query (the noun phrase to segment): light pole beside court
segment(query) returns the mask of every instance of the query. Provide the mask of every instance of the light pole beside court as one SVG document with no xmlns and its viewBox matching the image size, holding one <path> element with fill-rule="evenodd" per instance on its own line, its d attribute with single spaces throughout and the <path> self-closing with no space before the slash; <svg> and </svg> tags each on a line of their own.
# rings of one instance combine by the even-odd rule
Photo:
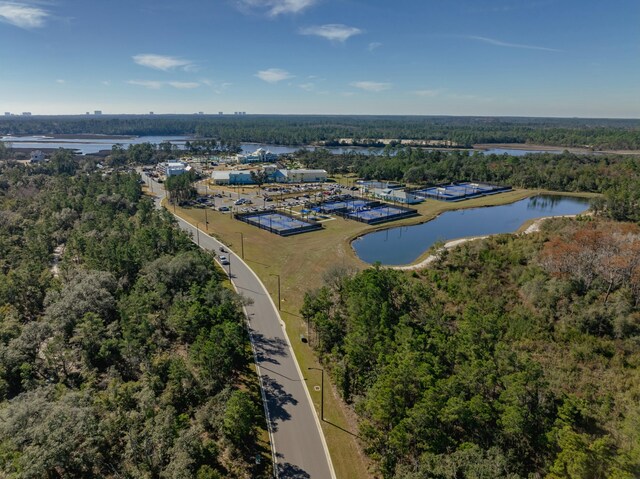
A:
<svg viewBox="0 0 640 479">
<path fill-rule="evenodd" d="M 324 368 L 308 367 L 309 370 L 317 370 L 321 371 L 321 420 L 324 421 Z"/>
<path fill-rule="evenodd" d="M 241 256 L 243 260 L 245 258 L 244 251 L 244 237 L 242 232 L 239 232 L 241 239 Z"/>
</svg>

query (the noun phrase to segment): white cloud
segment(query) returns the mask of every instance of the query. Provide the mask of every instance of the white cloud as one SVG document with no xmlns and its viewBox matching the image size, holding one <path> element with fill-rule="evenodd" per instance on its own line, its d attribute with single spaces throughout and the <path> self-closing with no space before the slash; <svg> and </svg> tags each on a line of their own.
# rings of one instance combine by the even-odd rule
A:
<svg viewBox="0 0 640 479">
<path fill-rule="evenodd" d="M 274 17 L 283 14 L 294 14 L 299 13 L 317 3 L 317 0 L 238 0 L 237 4 L 240 9 L 246 11 L 257 10 L 261 12 L 265 12 L 270 16 Z"/>
<path fill-rule="evenodd" d="M 126 83 L 133 85 L 140 86 L 151 89 L 160 89 L 162 86 L 162 82 L 158 81 L 142 80 L 130 80 Z"/>
<path fill-rule="evenodd" d="M 195 67 L 192 61 L 169 56 L 153 54 L 139 54 L 132 57 L 134 62 L 142 66 L 164 71 L 174 70 L 172 69 L 180 68 L 186 71 L 192 71 Z"/>
<path fill-rule="evenodd" d="M 177 89 L 191 89 L 198 88 L 201 84 L 197 82 L 185 82 L 171 81 L 173 82 L 168 82 L 169 85 Z"/>
<path fill-rule="evenodd" d="M 305 83 L 298 85 L 301 89 L 302 89 L 309 92 L 313 91 L 315 88 L 315 84 L 311 82 L 307 82 L 309 83 Z"/>
<path fill-rule="evenodd" d="M 229 82 L 225 82 L 219 83 L 210 79 L 201 79 L 200 82 L 201 84 L 211 88 L 215 94 L 221 94 L 231 86 L 234 85 Z"/>
<path fill-rule="evenodd" d="M 379 42 L 370 42 L 368 46 L 368 50 L 371 52 L 382 46 L 383 44 Z"/>
<path fill-rule="evenodd" d="M 417 90 L 413 92 L 415 95 L 423 97 L 434 97 L 440 95 L 443 91 L 439 89 L 426 89 L 424 90 Z"/>
<path fill-rule="evenodd" d="M 47 11 L 41 8 L 24 4 L 11 2 L 0 2 L 0 21 L 11 24 L 24 29 L 42 27 L 47 19 L 50 15 Z"/>
<path fill-rule="evenodd" d="M 105 80 L 101 82 L 102 84 L 102 85 L 106 86 L 110 86 L 111 84 L 112 83 L 108 80 Z"/>
<path fill-rule="evenodd" d="M 131 85 L 140 86 L 147 88 L 156 90 L 168 85 L 174 88 L 183 90 L 188 89 L 194 89 L 199 87 L 207 83 L 203 82 L 193 82 L 171 81 L 166 82 L 151 80 L 130 80 L 126 82 Z M 108 82 L 102 82 L 103 84 L 107 85 L 111 84 Z"/>
<path fill-rule="evenodd" d="M 536 50 L 555 52 L 562 52 L 562 50 L 532 45 L 504 42 L 499 40 L 486 37 L 478 36 L 470 36 L 468 35 L 463 37 L 471 40 L 478 41 L 486 43 L 497 46 L 512 48 Z"/>
<path fill-rule="evenodd" d="M 290 73 L 284 70 L 276 68 L 271 68 L 266 70 L 262 70 L 255 74 L 255 76 L 266 82 L 271 83 L 275 83 L 294 77 Z"/>
<path fill-rule="evenodd" d="M 359 81 L 350 83 L 351 86 L 367 91 L 372 92 L 378 92 L 390 89 L 393 85 L 390 83 L 379 82 L 367 81 Z"/>
<path fill-rule="evenodd" d="M 66 80 L 62 79 L 58 79 L 57 78 L 56 83 L 61 84 L 65 84 L 66 82 Z"/>
<path fill-rule="evenodd" d="M 313 35 L 322 37 L 331 41 L 339 42 L 343 42 L 355 35 L 363 33 L 361 29 L 341 24 L 326 24 L 326 25 L 306 27 L 299 30 L 299 33 L 305 35 Z"/>
</svg>

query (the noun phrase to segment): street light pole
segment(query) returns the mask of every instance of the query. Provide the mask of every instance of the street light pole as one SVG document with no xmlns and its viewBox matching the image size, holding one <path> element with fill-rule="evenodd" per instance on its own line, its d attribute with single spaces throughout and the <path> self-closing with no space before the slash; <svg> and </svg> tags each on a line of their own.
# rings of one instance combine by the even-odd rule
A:
<svg viewBox="0 0 640 479">
<path fill-rule="evenodd" d="M 196 226 L 197 239 L 197 243 L 198 247 L 200 247 L 199 232 L 200 231 L 199 228 L 199 223 L 197 223 Z"/>
<path fill-rule="evenodd" d="M 244 239 L 243 234 L 244 233 L 240 232 L 239 233 L 241 237 L 241 251 L 242 259 L 246 258 L 245 257 L 244 252 Z"/>
<path fill-rule="evenodd" d="M 324 368 L 308 367 L 309 370 L 317 370 L 321 371 L 321 420 L 324 421 Z"/>
</svg>

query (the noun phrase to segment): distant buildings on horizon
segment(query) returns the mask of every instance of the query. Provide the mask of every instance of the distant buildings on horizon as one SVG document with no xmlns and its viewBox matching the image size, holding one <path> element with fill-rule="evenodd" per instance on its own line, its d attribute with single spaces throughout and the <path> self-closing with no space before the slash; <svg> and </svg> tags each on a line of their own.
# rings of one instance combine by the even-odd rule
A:
<svg viewBox="0 0 640 479">
<path fill-rule="evenodd" d="M 98 116 L 103 115 L 103 110 L 94 110 L 93 113 L 87 111 L 83 114 L 86 116 Z M 77 114 L 43 114 L 42 116 L 74 116 Z M 247 115 L 247 111 L 236 111 L 232 114 L 239 116 Z M 20 116 L 33 116 L 32 112 L 26 111 L 20 113 Z M 5 111 L 3 116 L 17 116 L 18 114 L 7 111 Z M 206 115 L 205 112 L 200 111 L 192 114 L 197 115 Z M 216 115 L 222 116 L 224 115 L 224 111 L 218 111 Z M 148 114 L 149 116 L 155 115 L 154 111 L 149 111 Z M 130 114 L 125 113 L 121 114 L 122 115 L 139 115 L 134 113 Z M 182 115 L 181 113 L 176 115 Z"/>
</svg>

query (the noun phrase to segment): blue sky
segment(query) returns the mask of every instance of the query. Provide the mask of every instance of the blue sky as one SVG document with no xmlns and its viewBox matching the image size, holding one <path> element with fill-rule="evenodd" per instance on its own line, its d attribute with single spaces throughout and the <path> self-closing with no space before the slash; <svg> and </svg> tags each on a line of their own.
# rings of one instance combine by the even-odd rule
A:
<svg viewBox="0 0 640 479">
<path fill-rule="evenodd" d="M 107 113 L 163 113 L 224 112 L 273 113 L 568 116 L 591 117 L 640 117 L 640 1 L 634 0 L 179 0 L 0 0 L 0 111 L 31 111 L 35 114 L 78 114 L 99 109 Z"/>
</svg>

